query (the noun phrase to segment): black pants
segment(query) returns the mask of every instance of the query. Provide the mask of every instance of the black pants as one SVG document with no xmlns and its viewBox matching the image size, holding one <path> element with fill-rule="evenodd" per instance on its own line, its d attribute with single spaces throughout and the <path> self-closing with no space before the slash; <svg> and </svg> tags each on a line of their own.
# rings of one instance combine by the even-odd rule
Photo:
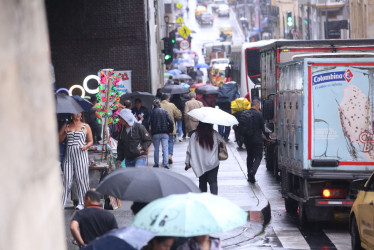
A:
<svg viewBox="0 0 374 250">
<path fill-rule="evenodd" d="M 261 162 L 263 155 L 263 144 L 253 144 L 251 143 L 247 140 L 245 140 L 244 143 L 246 148 L 247 154 L 247 170 L 248 176 L 252 176 L 254 177 Z"/>
<path fill-rule="evenodd" d="M 207 183 L 209 183 L 211 193 L 217 195 L 218 193 L 218 189 L 217 178 L 219 166 L 217 166 L 217 167 L 211 170 L 206 172 L 201 176 L 199 178 L 199 188 L 201 191 L 202 192 L 207 192 Z"/>
</svg>

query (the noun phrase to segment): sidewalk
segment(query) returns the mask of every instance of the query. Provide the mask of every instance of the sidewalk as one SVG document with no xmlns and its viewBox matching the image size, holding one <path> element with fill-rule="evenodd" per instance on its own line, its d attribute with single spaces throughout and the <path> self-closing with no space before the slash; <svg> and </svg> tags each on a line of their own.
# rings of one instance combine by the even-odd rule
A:
<svg viewBox="0 0 374 250">
<path fill-rule="evenodd" d="M 246 179 L 246 165 L 241 158 L 236 148 L 233 136 L 230 136 L 231 141 L 227 145 L 229 156 L 228 160 L 221 162 L 218 173 L 218 195 L 225 197 L 233 202 L 249 213 L 249 222 L 245 225 L 228 232 L 213 235 L 222 239 L 222 244 L 225 249 L 237 249 L 246 245 L 252 239 L 263 232 L 263 227 L 270 219 L 270 207 L 269 203 L 264 196 L 260 188 L 257 184 L 249 184 Z M 185 154 L 188 143 L 188 139 L 174 144 L 174 154 L 173 159 L 174 163 L 170 165 L 170 171 L 176 172 L 189 177 L 198 185 L 198 179 L 191 169 L 185 172 Z M 130 225 L 133 217 L 130 207 L 133 202 L 123 201 L 121 207 L 113 212 L 118 222 L 119 227 Z M 78 249 L 70 243 L 72 239 L 69 229 L 70 220 L 75 210 L 65 210 L 65 219 L 67 242 L 70 249 Z M 149 152 L 148 167 L 152 167 L 154 163 L 153 157 L 154 155 L 154 149 L 152 144 Z M 97 178 L 97 173 L 90 174 L 90 178 Z M 95 187 L 95 181 L 90 180 L 91 187 Z"/>
</svg>

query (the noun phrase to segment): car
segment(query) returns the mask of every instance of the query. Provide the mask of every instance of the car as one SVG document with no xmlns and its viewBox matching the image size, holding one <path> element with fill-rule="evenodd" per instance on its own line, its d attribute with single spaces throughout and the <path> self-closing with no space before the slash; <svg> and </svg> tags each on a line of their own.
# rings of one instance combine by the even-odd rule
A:
<svg viewBox="0 0 374 250">
<path fill-rule="evenodd" d="M 204 6 L 200 5 L 196 7 L 195 14 L 195 18 L 198 19 L 199 19 L 201 14 L 207 12 L 207 8 Z"/>
<path fill-rule="evenodd" d="M 351 244 L 353 250 L 360 249 L 374 249 L 374 198 L 374 172 L 363 186 L 359 192 L 355 201 L 351 209 L 349 225 L 351 237 Z"/>
<path fill-rule="evenodd" d="M 218 10 L 219 5 L 224 4 L 228 5 L 226 4 L 228 4 L 227 0 L 214 0 L 213 5 L 212 3 L 212 8 L 213 12 L 216 12 L 217 8 Z"/>
<path fill-rule="evenodd" d="M 222 33 L 226 35 L 231 38 L 232 38 L 232 28 L 231 26 L 227 24 L 222 24 L 224 25 L 221 25 L 219 29 L 221 35 L 221 33 Z"/>
<path fill-rule="evenodd" d="M 213 25 L 214 17 L 212 14 L 213 13 L 205 12 L 201 14 L 198 21 L 199 24 L 202 25 L 204 24 Z"/>
<path fill-rule="evenodd" d="M 218 7 L 217 12 L 219 17 L 224 16 L 225 16 L 229 17 L 230 15 L 229 6 L 226 4 L 220 4 Z"/>
<path fill-rule="evenodd" d="M 215 59 L 212 59 L 210 63 L 210 67 L 214 66 L 212 65 L 216 65 L 218 64 L 223 65 L 221 64 L 225 65 L 225 68 L 228 64 L 229 66 L 230 60 L 227 58 L 219 58 Z"/>
</svg>

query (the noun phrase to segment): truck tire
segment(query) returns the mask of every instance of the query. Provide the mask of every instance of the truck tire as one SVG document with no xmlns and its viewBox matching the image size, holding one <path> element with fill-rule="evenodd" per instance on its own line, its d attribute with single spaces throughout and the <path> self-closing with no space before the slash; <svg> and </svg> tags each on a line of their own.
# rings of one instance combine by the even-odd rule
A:
<svg viewBox="0 0 374 250">
<path fill-rule="evenodd" d="M 354 215 L 353 214 L 350 225 L 351 243 L 352 250 L 359 250 L 364 249 L 361 246 L 361 242 L 358 229 L 356 220 Z"/>
<path fill-rule="evenodd" d="M 298 215 L 299 227 L 302 228 L 306 226 L 307 222 L 306 208 L 306 204 L 302 202 L 299 202 L 298 206 L 299 208 Z"/>
<path fill-rule="evenodd" d="M 298 206 L 298 202 L 295 200 L 290 198 L 286 198 L 284 199 L 286 212 L 292 214 L 296 214 L 297 212 Z"/>
</svg>

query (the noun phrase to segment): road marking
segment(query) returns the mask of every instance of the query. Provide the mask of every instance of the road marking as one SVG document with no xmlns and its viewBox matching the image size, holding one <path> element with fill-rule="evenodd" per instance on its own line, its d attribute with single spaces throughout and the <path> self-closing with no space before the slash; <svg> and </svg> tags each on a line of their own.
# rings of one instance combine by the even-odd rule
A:
<svg viewBox="0 0 374 250">
<path fill-rule="evenodd" d="M 310 249 L 309 245 L 304 238 L 298 229 L 299 228 L 291 227 L 281 227 L 277 225 L 272 225 L 273 229 L 279 240 L 282 244 L 283 248 L 290 249 Z"/>
<path fill-rule="evenodd" d="M 350 232 L 338 232 L 330 230 L 323 230 L 326 235 L 332 242 L 335 246 L 337 250 L 350 250 L 351 248 L 351 237 L 349 233 Z"/>
</svg>

